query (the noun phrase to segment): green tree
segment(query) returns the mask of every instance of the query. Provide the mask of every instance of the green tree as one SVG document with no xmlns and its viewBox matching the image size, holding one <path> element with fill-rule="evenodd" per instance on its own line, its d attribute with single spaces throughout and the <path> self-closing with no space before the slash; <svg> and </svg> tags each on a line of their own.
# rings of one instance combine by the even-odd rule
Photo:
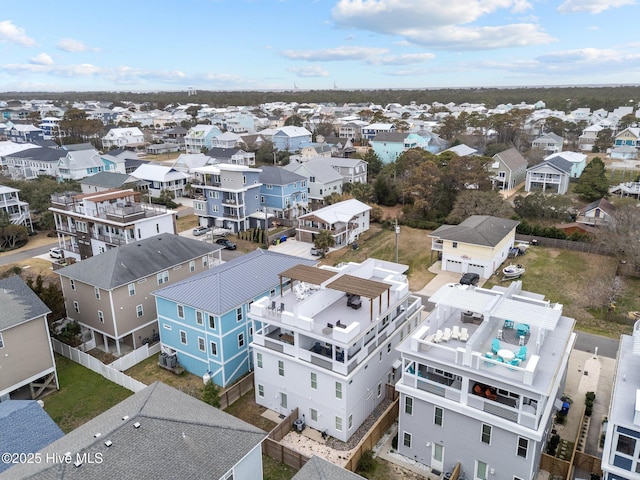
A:
<svg viewBox="0 0 640 480">
<path fill-rule="evenodd" d="M 562 119 L 555 117 L 547 117 L 545 121 L 545 127 L 544 129 L 546 133 L 551 132 L 563 137 L 565 128 L 565 123 Z"/>
<path fill-rule="evenodd" d="M 378 175 L 374 183 L 374 194 L 376 199 L 376 203 L 387 206 L 393 206 L 397 204 L 399 196 L 396 188 L 391 179 L 386 175 Z"/>
<path fill-rule="evenodd" d="M 514 204 L 515 212 L 522 218 L 532 219 L 545 221 L 548 220 L 568 220 L 570 217 L 570 212 L 574 204 L 569 197 L 563 195 L 547 194 L 540 192 L 535 192 L 525 196 L 518 195 L 514 199 Z"/>
<path fill-rule="evenodd" d="M 629 114 L 625 115 L 621 118 L 620 119 L 617 126 L 619 132 L 629 127 L 632 127 L 637 126 L 639 121 L 634 112 Z"/>
<path fill-rule="evenodd" d="M 472 215 L 489 215 L 504 218 L 511 218 L 515 213 L 513 208 L 502 196 L 499 192 L 492 190 L 483 191 L 482 190 L 464 190 L 457 195 L 454 203 L 453 208 L 447 217 L 447 223 L 457 224 L 461 222 Z"/>
<path fill-rule="evenodd" d="M 367 162 L 368 165 L 367 170 L 368 175 L 375 177 L 381 170 L 383 166 L 383 162 L 375 152 L 373 149 L 369 149 L 365 155 L 364 154 L 363 160 Z"/>
<path fill-rule="evenodd" d="M 302 127 L 303 125 L 303 118 L 297 114 L 293 114 L 286 119 L 284 123 L 285 126 L 293 126 Z"/>
<path fill-rule="evenodd" d="M 613 134 L 612 129 L 606 128 L 598 132 L 596 139 L 593 146 L 592 151 L 594 153 L 606 152 L 608 148 L 612 147 L 613 139 Z"/>
<path fill-rule="evenodd" d="M 27 243 L 28 239 L 28 229 L 22 225 L 11 224 L 0 227 L 0 250 L 13 249 L 20 247 Z"/>
<path fill-rule="evenodd" d="M 328 230 L 320 230 L 318 234 L 314 237 L 314 247 L 322 251 L 322 258 L 324 258 L 326 253 L 328 249 L 335 246 L 335 240 L 330 231 Z"/>
<path fill-rule="evenodd" d="M 100 120 L 94 119 L 88 119 L 85 111 L 75 108 L 70 108 L 65 113 L 60 123 L 60 131 L 64 134 L 63 143 L 78 143 L 86 141 L 91 138 L 97 137 L 100 132 L 104 129 L 104 125 Z"/>
<path fill-rule="evenodd" d="M 332 123 L 328 122 L 322 122 L 317 125 L 314 133 L 317 135 L 321 135 L 326 138 L 327 137 L 331 137 L 336 136 L 336 128 Z"/>
<path fill-rule="evenodd" d="M 218 386 L 211 380 L 205 384 L 202 390 L 202 400 L 206 403 L 214 407 L 219 408 L 221 404 L 220 397 L 220 390 Z"/>
<path fill-rule="evenodd" d="M 609 183 L 606 174 L 605 164 L 600 157 L 594 157 L 584 169 L 574 190 L 581 198 L 587 201 L 594 201 L 603 198 L 609 197 Z"/>
<path fill-rule="evenodd" d="M 194 121 L 196 120 L 198 113 L 203 107 L 200 105 L 190 105 L 185 111 L 185 113 L 191 116 Z"/>
</svg>

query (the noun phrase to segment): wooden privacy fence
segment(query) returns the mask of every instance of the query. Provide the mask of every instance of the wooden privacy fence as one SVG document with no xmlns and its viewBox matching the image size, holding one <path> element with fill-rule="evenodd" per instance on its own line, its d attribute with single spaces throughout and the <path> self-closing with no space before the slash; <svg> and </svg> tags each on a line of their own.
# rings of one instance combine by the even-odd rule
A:
<svg viewBox="0 0 640 480">
<path fill-rule="evenodd" d="M 65 344 L 52 337 L 51 341 L 55 352 L 101 375 L 111 381 L 133 392 L 137 392 L 145 388 L 146 385 L 128 376 L 114 368 L 101 362 L 94 357 L 73 347 Z"/>
<path fill-rule="evenodd" d="M 527 235 L 517 234 L 515 240 L 516 246 L 518 242 L 527 242 L 530 244 L 552 248 L 556 248 L 603 255 L 612 255 L 608 245 L 598 242 L 594 242 L 590 243 L 535 236 Z"/>
<path fill-rule="evenodd" d="M 236 383 L 220 393 L 220 410 L 223 410 L 232 404 L 242 396 L 254 388 L 254 373 L 252 372 Z"/>
<path fill-rule="evenodd" d="M 554 456 L 549 455 L 545 453 L 542 453 L 540 461 L 540 469 L 549 472 L 551 477 L 552 476 L 556 475 L 566 479 L 571 469 L 571 463 L 568 461 L 562 460 Z"/>
<path fill-rule="evenodd" d="M 268 436 L 264 440 L 262 444 L 264 454 L 277 461 L 298 470 L 310 459 L 307 456 L 278 443 L 291 431 L 294 421 L 298 419 L 298 409 L 296 406 L 287 417 L 269 432 Z"/>
<path fill-rule="evenodd" d="M 398 418 L 399 404 L 399 398 L 392 402 L 368 432 L 366 436 L 360 441 L 351 455 L 348 459 L 344 468 L 352 471 L 356 470 L 358 462 L 366 450 L 372 450 L 380 439 Z"/>
</svg>

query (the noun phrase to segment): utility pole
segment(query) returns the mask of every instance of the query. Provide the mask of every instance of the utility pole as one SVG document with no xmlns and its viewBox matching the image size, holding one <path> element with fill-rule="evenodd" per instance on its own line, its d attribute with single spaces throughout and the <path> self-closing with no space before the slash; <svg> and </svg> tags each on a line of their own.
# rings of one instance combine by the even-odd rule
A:
<svg viewBox="0 0 640 480">
<path fill-rule="evenodd" d="M 397 218 L 396 217 L 395 226 L 395 262 L 398 263 L 398 237 L 400 232 L 400 228 L 398 224 Z"/>
</svg>

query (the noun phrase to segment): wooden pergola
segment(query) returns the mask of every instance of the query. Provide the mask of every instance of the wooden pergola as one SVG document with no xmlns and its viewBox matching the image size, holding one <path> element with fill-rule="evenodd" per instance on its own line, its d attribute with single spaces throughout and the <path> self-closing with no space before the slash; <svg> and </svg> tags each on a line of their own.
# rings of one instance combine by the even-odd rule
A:
<svg viewBox="0 0 640 480">
<path fill-rule="evenodd" d="M 327 284 L 327 288 L 336 290 L 370 299 L 370 319 L 373 320 L 373 298 L 379 298 L 379 311 L 382 311 L 382 296 L 386 290 L 387 296 L 387 305 L 389 305 L 390 299 L 390 293 L 391 285 L 377 281 L 365 279 L 346 274 Z"/>
<path fill-rule="evenodd" d="M 314 285 L 320 285 L 336 275 L 337 273 L 311 266 L 303 265 L 297 265 L 279 274 L 280 282 L 280 294 L 283 295 L 283 278 L 289 278 L 291 281 L 296 280 Z"/>
</svg>

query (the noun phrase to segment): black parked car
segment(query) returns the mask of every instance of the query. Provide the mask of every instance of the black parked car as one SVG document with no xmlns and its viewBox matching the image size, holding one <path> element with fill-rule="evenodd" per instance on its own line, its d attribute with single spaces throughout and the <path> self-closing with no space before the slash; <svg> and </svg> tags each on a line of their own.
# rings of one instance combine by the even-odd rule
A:
<svg viewBox="0 0 640 480">
<path fill-rule="evenodd" d="M 216 244 L 223 245 L 225 249 L 232 250 L 236 250 L 237 246 L 232 242 L 224 238 L 220 238 L 216 240 Z"/>
<path fill-rule="evenodd" d="M 475 286 L 478 284 L 479 280 L 479 274 L 475 273 L 472 273 L 468 272 L 470 273 L 465 273 L 461 278 L 459 283 L 463 285 L 471 285 Z"/>
</svg>

